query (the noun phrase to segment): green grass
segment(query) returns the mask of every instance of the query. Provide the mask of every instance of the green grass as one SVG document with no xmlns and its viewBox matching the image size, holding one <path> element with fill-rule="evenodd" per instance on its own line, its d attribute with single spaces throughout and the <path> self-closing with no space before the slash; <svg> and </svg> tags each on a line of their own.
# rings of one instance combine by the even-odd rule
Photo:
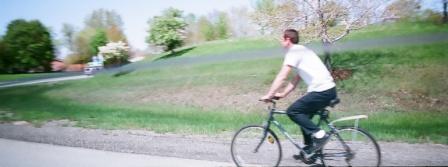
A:
<svg viewBox="0 0 448 167">
<path fill-rule="evenodd" d="M 400 112 L 394 111 L 389 112 L 385 111 L 382 112 L 371 114 L 369 119 L 365 121 L 361 121 L 361 127 L 365 128 L 374 135 L 377 139 L 385 141 L 394 141 L 419 142 L 433 142 L 437 143 L 448 144 L 448 131 L 446 128 L 448 123 L 447 122 L 448 112 L 433 112 L 429 111 L 423 112 L 412 112 L 404 111 Z"/>
<path fill-rule="evenodd" d="M 263 120 L 266 116 L 266 112 L 241 113 L 240 112 L 222 109 L 218 111 L 208 111 L 196 107 L 192 107 L 169 105 L 156 105 L 134 106 L 119 105 L 111 104 L 107 105 L 90 103 L 90 104 L 75 102 L 68 99 L 64 99 L 52 97 L 48 97 L 47 92 L 56 89 L 64 88 L 64 85 L 42 86 L 9 89 L 3 92 L 0 98 L 3 103 L 0 115 L 0 120 L 4 121 L 25 120 L 40 126 L 44 121 L 67 119 L 78 122 L 78 126 L 90 128 L 117 129 L 143 129 L 150 130 L 161 133 L 168 132 L 187 134 L 214 134 L 229 133 L 233 132 L 240 127 L 247 124 L 261 124 Z M 361 127 L 367 130 L 380 140 L 385 141 L 430 142 L 448 144 L 448 131 L 446 130 L 448 119 L 448 112 L 402 112 L 384 111 L 369 114 L 369 118 L 365 120 L 361 120 Z M 279 121 L 293 134 L 299 134 L 299 129 L 286 116 L 279 116 Z M 331 117 L 332 119 L 359 113 L 347 112 L 334 112 Z M 15 114 L 9 117 L 3 116 L 10 112 Z M 6 98 L 8 96 L 13 98 Z"/>
<path fill-rule="evenodd" d="M 64 99 L 48 96 L 46 95 L 48 91 L 64 87 L 64 85 L 59 85 L 55 86 L 39 86 L 27 87 L 26 89 L 20 88 L 9 89 L 2 92 L 1 102 L 4 102 L 1 108 L 0 116 L 0 120 L 6 121 L 23 120 L 30 121 L 37 125 L 44 123 L 45 121 L 67 119 L 78 122 L 78 126 L 92 128 L 117 129 L 128 128 L 135 129 L 145 129 L 160 132 L 166 132 L 189 133 L 202 134 L 219 133 L 227 131 L 232 131 L 237 128 L 248 122 L 260 122 L 260 117 L 254 116 L 256 113 L 243 113 L 232 111 L 212 112 L 208 112 L 196 107 L 186 107 L 171 105 L 154 105 L 132 106 L 108 104 L 108 105 L 90 103 L 90 104 L 75 102 L 68 99 Z M 8 117 L 6 113 L 13 113 L 13 115 Z M 12 98 L 4 98 L 9 95 Z"/>
<path fill-rule="evenodd" d="M 149 60 L 172 58 L 180 56 L 185 57 L 194 57 L 208 55 L 218 55 L 231 52 L 247 51 L 267 48 L 278 47 L 279 45 L 278 41 L 275 41 L 274 38 L 264 37 L 259 37 L 257 38 L 247 38 L 229 39 L 213 41 L 202 44 L 180 48 L 174 53 L 170 53 L 168 52 L 153 56 L 154 58 Z"/>
<path fill-rule="evenodd" d="M 427 22 L 399 22 L 397 23 L 388 23 L 370 26 L 354 31 L 344 38 L 345 41 L 350 40 L 358 40 L 378 38 L 398 36 L 415 35 L 431 33 L 448 32 L 448 25 L 439 25 Z"/>
<path fill-rule="evenodd" d="M 249 38 L 233 39 L 219 40 L 196 45 L 180 48 L 174 53 L 164 53 L 152 56 L 152 59 L 148 59 L 145 61 L 150 61 L 182 56 L 183 57 L 193 57 L 211 55 L 217 55 L 225 53 L 243 51 L 247 51 L 267 48 L 280 47 L 279 41 L 275 40 L 279 37 L 265 37 L 259 38 Z M 371 39 L 387 37 L 391 37 L 413 35 L 437 33 L 444 32 L 448 32 L 448 25 L 440 25 L 427 22 L 400 22 L 396 23 L 388 23 L 373 25 L 357 30 L 353 31 L 347 36 L 342 39 L 342 41 Z M 307 41 L 318 41 L 320 40 L 307 39 Z M 306 37 L 307 33 L 302 35 Z"/>
<path fill-rule="evenodd" d="M 204 134 L 211 134 L 232 132 L 244 124 L 261 123 L 265 116 L 264 106 L 256 101 L 268 88 L 282 62 L 281 57 L 255 60 L 226 62 L 207 64 L 183 65 L 170 68 L 136 70 L 122 75 L 103 74 L 87 80 L 68 81 L 59 83 L 3 89 L 0 90 L 0 121 L 26 120 L 38 124 L 51 120 L 67 119 L 77 121 L 80 127 L 115 129 L 145 129 L 161 132 Z M 361 121 L 361 125 L 379 139 L 388 141 L 429 142 L 448 144 L 447 136 L 448 118 L 447 96 L 448 88 L 448 54 L 445 43 L 377 49 L 339 53 L 334 56 L 335 67 L 354 70 L 353 76 L 346 80 L 338 82 L 338 90 L 343 101 L 336 110 L 334 118 L 356 114 L 369 114 L 369 119 Z M 229 47 L 218 52 L 227 52 L 234 43 L 217 42 L 206 46 L 197 46 L 196 54 L 191 50 L 190 56 L 209 54 L 219 47 Z M 295 133 L 299 130 L 286 118 L 281 118 L 287 128 Z M 242 49 L 251 47 L 243 42 Z"/>
</svg>

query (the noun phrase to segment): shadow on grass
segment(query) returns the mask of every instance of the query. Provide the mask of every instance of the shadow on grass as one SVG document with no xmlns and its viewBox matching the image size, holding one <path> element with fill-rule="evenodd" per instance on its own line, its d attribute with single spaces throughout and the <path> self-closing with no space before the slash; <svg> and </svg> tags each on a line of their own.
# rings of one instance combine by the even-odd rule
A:
<svg viewBox="0 0 448 167">
<path fill-rule="evenodd" d="M 196 48 L 197 47 L 188 47 L 190 48 L 186 48 L 178 51 L 174 51 L 174 52 L 158 58 L 154 61 L 156 61 L 166 59 L 177 57 L 181 56 Z"/>
<path fill-rule="evenodd" d="M 113 77 L 119 77 L 125 75 L 126 75 L 135 71 L 135 69 L 131 69 L 129 70 L 125 70 L 119 71 L 113 74 Z"/>
</svg>

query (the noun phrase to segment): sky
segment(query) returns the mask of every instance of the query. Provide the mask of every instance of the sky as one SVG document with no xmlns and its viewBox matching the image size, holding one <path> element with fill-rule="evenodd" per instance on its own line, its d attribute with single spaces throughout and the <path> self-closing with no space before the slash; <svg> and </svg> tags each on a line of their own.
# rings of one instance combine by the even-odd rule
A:
<svg viewBox="0 0 448 167">
<path fill-rule="evenodd" d="M 149 27 L 147 21 L 154 16 L 160 15 L 163 10 L 169 7 L 173 7 L 184 11 L 184 14 L 192 13 L 196 15 L 206 15 L 216 10 L 227 11 L 233 7 L 249 7 L 254 0 L 0 0 L 0 35 L 6 34 L 7 25 L 13 20 L 21 18 L 28 20 L 39 19 L 45 26 L 49 27 L 54 39 L 62 39 L 61 31 L 63 23 L 68 23 L 75 26 L 78 31 L 84 28 L 84 21 L 87 16 L 95 10 L 101 8 L 109 10 L 115 10 L 121 17 L 124 23 L 123 28 L 126 35 L 131 46 L 142 50 L 146 49 L 147 45 L 144 40 L 148 35 L 147 31 Z"/>
<path fill-rule="evenodd" d="M 196 15 L 205 15 L 215 10 L 227 11 L 233 7 L 246 7 L 250 8 L 254 4 L 255 0 L 0 0 L 0 35 L 6 34 L 6 27 L 12 20 L 21 18 L 28 20 L 39 19 L 45 26 L 49 27 L 54 39 L 58 40 L 62 39 L 61 30 L 63 23 L 68 23 L 74 25 L 79 32 L 84 26 L 84 19 L 93 11 L 101 8 L 110 10 L 114 10 L 121 16 L 124 23 L 123 28 L 126 35 L 131 46 L 138 49 L 144 50 L 147 46 L 145 39 L 147 35 L 148 25 L 147 21 L 155 15 L 160 15 L 163 10 L 172 7 L 183 10 L 185 14 L 192 13 Z M 422 0 L 424 8 L 430 8 L 441 11 L 441 0 Z"/>
</svg>

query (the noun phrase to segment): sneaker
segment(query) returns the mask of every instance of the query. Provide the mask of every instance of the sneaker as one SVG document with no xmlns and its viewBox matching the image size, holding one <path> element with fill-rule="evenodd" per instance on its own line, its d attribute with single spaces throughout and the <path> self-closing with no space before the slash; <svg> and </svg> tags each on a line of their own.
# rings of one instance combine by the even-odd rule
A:
<svg viewBox="0 0 448 167">
<path fill-rule="evenodd" d="M 302 160 L 303 158 L 303 154 L 301 153 L 299 154 L 294 154 L 293 157 L 295 160 Z M 307 146 L 303 147 L 303 150 L 308 154 L 311 152 L 311 150 L 310 152 L 311 146 L 309 145 L 305 145 Z"/>
<path fill-rule="evenodd" d="M 329 138 L 330 138 L 330 135 L 326 133 L 322 138 L 313 138 L 313 144 L 312 148 L 309 149 L 310 152 L 309 153 L 316 151 L 320 149 L 327 143 Z"/>
</svg>

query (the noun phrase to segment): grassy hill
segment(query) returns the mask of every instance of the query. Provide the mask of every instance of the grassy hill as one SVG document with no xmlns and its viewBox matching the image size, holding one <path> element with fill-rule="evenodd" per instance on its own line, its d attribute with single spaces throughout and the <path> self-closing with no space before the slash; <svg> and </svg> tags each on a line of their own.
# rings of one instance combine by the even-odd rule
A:
<svg viewBox="0 0 448 167">
<path fill-rule="evenodd" d="M 258 124 L 262 122 L 266 115 L 264 104 L 256 101 L 267 90 L 282 62 L 281 58 L 265 58 L 253 60 L 222 62 L 210 64 L 180 65 L 157 69 L 143 69 L 120 75 L 102 74 L 88 80 L 69 81 L 61 83 L 2 89 L 0 95 L 0 121 L 28 120 L 38 125 L 46 121 L 56 119 L 69 119 L 78 122 L 77 126 L 108 129 L 123 128 L 145 129 L 162 132 L 209 134 L 231 133 L 240 126 L 251 123 Z M 345 115 L 368 114 L 370 119 L 361 121 L 363 127 L 369 130 L 380 140 L 398 140 L 412 142 L 432 142 L 448 144 L 448 94 L 448 53 L 446 47 L 448 43 L 438 43 L 427 45 L 385 48 L 346 52 L 335 55 L 335 67 L 353 72 L 348 79 L 337 82 L 338 89 L 342 102 L 332 113 L 333 119 Z M 234 51 L 241 45 L 263 48 L 245 40 L 237 41 L 221 41 L 200 45 L 179 56 L 195 56 L 206 55 L 211 52 L 210 48 L 229 48 L 219 51 L 222 53 Z M 279 104 L 285 109 L 298 95 L 303 94 L 305 89 L 303 85 L 290 96 Z M 289 129 L 297 133 L 299 129 L 286 118 L 281 118 Z M 267 46 L 272 46 L 272 43 L 261 40 Z M 239 47 L 246 49 L 251 47 Z"/>
<path fill-rule="evenodd" d="M 260 49 L 279 47 L 278 38 L 270 37 L 260 37 L 258 38 L 250 38 L 230 39 L 213 41 L 203 44 L 191 46 L 187 46 L 179 49 L 177 53 L 163 53 L 155 56 L 151 59 L 147 59 L 147 61 L 152 61 L 156 59 L 178 57 L 180 56 L 185 57 L 192 57 L 213 55 L 231 52 L 246 51 Z M 448 32 L 448 25 L 438 25 L 425 22 L 400 22 L 396 23 L 391 23 L 372 25 L 362 29 L 352 31 L 352 32 L 340 41 L 344 41 L 370 39 L 389 37 L 394 37 L 413 35 L 431 34 L 432 33 Z M 301 41 L 320 41 L 316 39 L 304 39 Z"/>
</svg>

